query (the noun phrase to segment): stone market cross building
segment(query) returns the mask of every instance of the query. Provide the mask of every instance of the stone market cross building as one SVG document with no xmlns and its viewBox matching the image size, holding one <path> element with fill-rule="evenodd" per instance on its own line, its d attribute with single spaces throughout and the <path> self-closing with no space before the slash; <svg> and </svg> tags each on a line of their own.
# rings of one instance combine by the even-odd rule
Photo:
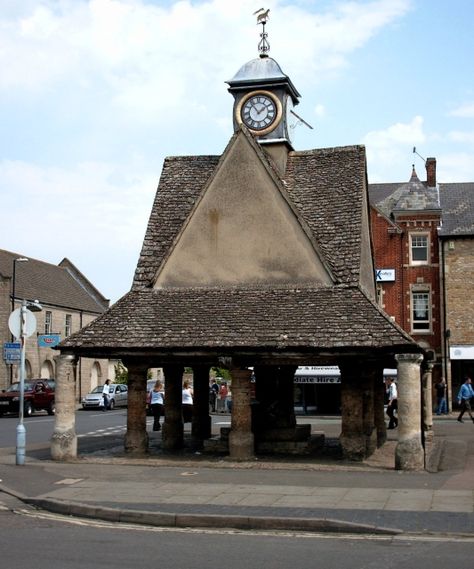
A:
<svg viewBox="0 0 474 569">
<path fill-rule="evenodd" d="M 234 100 L 234 133 L 222 156 L 188 156 L 166 158 L 131 290 L 97 320 L 59 345 L 56 423 L 51 446 L 53 459 L 64 460 L 77 456 L 73 401 L 75 360 L 80 356 L 122 359 L 129 372 L 129 397 L 125 450 L 131 455 L 142 455 L 148 448 L 145 407 L 147 369 L 162 366 L 165 379 L 165 421 L 162 434 L 163 450 L 179 449 L 184 445 L 181 403 L 183 367 L 193 368 L 194 384 L 192 439 L 198 447 L 211 437 L 208 397 L 210 366 L 226 367 L 231 374 L 233 401 L 228 447 L 229 456 L 237 460 L 253 457 L 263 445 L 308 440 L 311 435 L 307 428 L 296 424 L 293 402 L 293 377 L 298 365 L 338 365 L 341 373 L 342 427 L 340 441 L 344 457 L 360 461 L 385 442 L 383 368 L 398 367 L 399 397 L 399 437 L 394 464 L 400 469 L 421 469 L 425 462 L 422 442 L 420 368 L 423 357 L 421 348 L 377 306 L 369 224 L 365 149 L 361 145 L 294 152 L 289 136 L 290 106 L 298 103 L 299 93 L 277 63 L 265 53 L 244 65 L 229 83 Z M 251 367 L 256 383 L 256 401 L 251 400 Z"/>
</svg>

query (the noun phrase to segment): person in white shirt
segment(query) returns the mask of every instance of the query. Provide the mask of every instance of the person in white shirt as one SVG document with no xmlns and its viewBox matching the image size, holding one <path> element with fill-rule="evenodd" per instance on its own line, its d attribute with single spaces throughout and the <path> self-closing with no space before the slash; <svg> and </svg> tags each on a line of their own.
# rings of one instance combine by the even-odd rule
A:
<svg viewBox="0 0 474 569">
<path fill-rule="evenodd" d="M 193 398 L 193 391 L 191 385 L 189 381 L 185 380 L 183 383 L 182 396 L 182 407 L 183 421 L 184 423 L 188 422 L 192 422 Z"/>
<path fill-rule="evenodd" d="M 387 390 L 388 402 L 386 412 L 389 418 L 389 422 L 388 429 L 395 429 L 398 425 L 398 418 L 394 414 L 398 407 L 398 403 L 397 399 L 398 397 L 397 388 L 396 384 L 392 378 L 388 378 L 387 381 Z"/>
<path fill-rule="evenodd" d="M 163 414 L 164 404 L 164 396 L 163 383 L 159 380 L 157 380 L 153 388 L 150 392 L 150 405 L 152 413 L 154 420 L 153 427 L 153 431 L 157 431 L 161 430 L 160 418 Z"/>
<path fill-rule="evenodd" d="M 101 410 L 105 411 L 109 410 L 110 406 L 109 390 L 109 386 L 112 380 L 108 379 L 107 379 L 103 387 L 102 393 L 103 399 L 103 409 Z"/>
</svg>

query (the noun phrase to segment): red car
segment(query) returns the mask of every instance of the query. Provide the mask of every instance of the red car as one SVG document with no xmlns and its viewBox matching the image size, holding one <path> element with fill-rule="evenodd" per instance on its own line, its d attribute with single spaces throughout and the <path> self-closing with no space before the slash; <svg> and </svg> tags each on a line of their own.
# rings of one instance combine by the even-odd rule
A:
<svg viewBox="0 0 474 569">
<path fill-rule="evenodd" d="M 32 379 L 24 381 L 24 415 L 28 417 L 38 410 L 46 410 L 49 415 L 54 415 L 55 411 L 55 381 L 50 379 Z M 20 383 L 16 382 L 0 393 L 0 416 L 6 413 L 19 413 L 20 387 Z"/>
</svg>

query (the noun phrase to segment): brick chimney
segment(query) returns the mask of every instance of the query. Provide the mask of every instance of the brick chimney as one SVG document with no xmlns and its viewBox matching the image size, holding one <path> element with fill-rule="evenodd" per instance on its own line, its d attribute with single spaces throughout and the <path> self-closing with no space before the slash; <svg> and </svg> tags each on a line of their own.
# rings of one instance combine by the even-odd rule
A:
<svg viewBox="0 0 474 569">
<path fill-rule="evenodd" d="M 436 187 L 436 158 L 430 157 L 432 158 L 427 158 L 426 161 L 425 165 L 427 174 L 427 186 L 430 187 Z"/>
</svg>

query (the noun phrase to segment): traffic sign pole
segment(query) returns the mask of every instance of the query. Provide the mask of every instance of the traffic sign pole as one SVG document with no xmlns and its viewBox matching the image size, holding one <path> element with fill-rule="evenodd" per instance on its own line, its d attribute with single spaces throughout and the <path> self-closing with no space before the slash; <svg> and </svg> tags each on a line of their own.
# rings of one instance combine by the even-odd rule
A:
<svg viewBox="0 0 474 569">
<path fill-rule="evenodd" d="M 20 388 L 19 411 L 19 423 L 17 427 L 16 462 L 17 465 L 24 465 L 26 448 L 26 430 L 24 426 L 24 389 L 25 367 L 25 346 L 26 336 L 25 332 L 26 316 L 26 301 L 23 301 L 21 306 L 20 323 L 20 341 L 21 345 L 20 350 Z"/>
</svg>

